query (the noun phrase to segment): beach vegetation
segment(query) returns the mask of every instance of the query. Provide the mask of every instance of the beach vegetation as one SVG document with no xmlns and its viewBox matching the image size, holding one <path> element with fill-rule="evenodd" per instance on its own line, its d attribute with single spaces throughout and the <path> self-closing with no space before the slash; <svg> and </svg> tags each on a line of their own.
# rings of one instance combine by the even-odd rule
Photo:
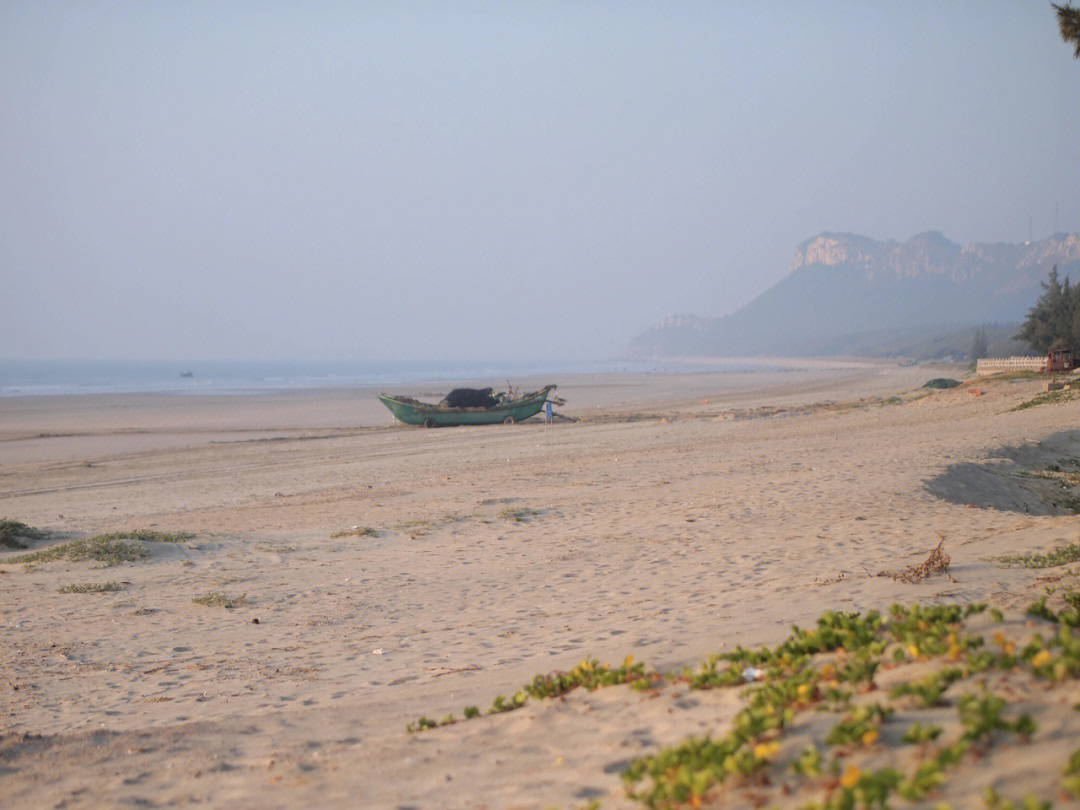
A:
<svg viewBox="0 0 1080 810">
<path fill-rule="evenodd" d="M 919 681 L 913 682 L 906 681 L 896 685 L 890 690 L 890 696 L 894 697 L 915 696 L 923 707 L 940 706 L 942 694 L 956 681 L 963 677 L 963 670 L 954 667 L 940 670 Z"/>
<path fill-rule="evenodd" d="M 331 535 L 332 539 L 347 537 L 379 537 L 379 532 L 375 528 L 368 526 L 363 527 L 354 527 L 350 529 L 336 532 Z"/>
<path fill-rule="evenodd" d="M 766 753 L 762 740 L 771 740 L 772 747 L 781 747 L 784 729 L 796 723 L 799 698 L 813 694 L 797 669 L 794 689 L 784 688 L 785 677 L 770 690 L 767 684 L 753 690 L 749 704 L 736 718 L 734 732 L 722 740 L 695 739 L 633 762 L 623 774 L 632 795 L 651 807 L 685 803 L 695 807 L 709 790 L 731 777 L 746 780 L 754 754 Z M 912 802 L 927 797 L 945 782 L 944 770 L 959 763 L 973 744 L 988 744 L 995 732 L 1014 732 L 1026 737 L 1034 733 L 1035 726 L 1028 714 L 1011 721 L 1004 717 L 1005 700 L 986 694 L 968 696 L 957 702 L 963 732 L 959 740 L 942 748 L 907 777 L 893 767 L 864 772 L 854 763 L 839 771 L 839 759 L 827 764 L 817 746 L 807 746 L 792 763 L 791 770 L 807 779 L 831 783 L 824 801 L 807 807 L 885 807 L 894 791 Z M 933 649 L 948 660 L 963 650 L 979 650 L 982 638 L 964 633 L 961 626 L 969 617 L 985 610 L 982 605 L 902 608 L 895 605 L 886 617 L 844 615 L 842 624 L 851 632 L 850 639 L 865 651 L 873 645 L 878 657 L 884 653 L 875 643 L 886 639 L 925 658 Z M 849 709 L 832 728 L 824 742 L 851 751 L 881 744 L 881 727 L 894 717 L 895 708 L 876 702 Z M 970 674 L 954 667 L 917 685 L 912 694 L 924 696 L 924 702 L 937 704 L 942 688 Z M 929 744 L 943 734 L 940 727 L 918 723 L 908 728 L 903 742 Z M 756 661 L 783 661 L 793 647 L 791 641 L 804 641 L 811 631 L 800 631 L 777 649 L 757 652 Z M 837 666 L 833 661 L 822 666 L 803 661 L 802 667 L 812 667 L 821 679 L 836 680 Z M 1002 654 L 993 662 L 1006 669 L 1016 665 L 1016 659 Z M 822 624 L 827 628 L 837 623 L 835 614 Z M 1032 664 L 1046 663 L 1033 656 Z M 909 692 L 899 688 L 897 696 Z"/>
<path fill-rule="evenodd" d="M 194 538 L 196 534 L 189 532 L 167 532 L 149 529 L 131 529 L 95 535 L 92 539 L 99 540 L 118 540 L 122 539 L 156 543 L 180 543 Z"/>
<path fill-rule="evenodd" d="M 407 725 L 406 730 L 409 733 L 413 733 L 427 729 L 443 726 L 453 725 L 458 721 L 451 712 L 438 721 L 425 716 L 422 716 Z"/>
<path fill-rule="evenodd" d="M 202 596 L 193 598 L 192 603 L 208 606 L 217 606 L 232 609 L 246 603 L 247 599 L 247 594 L 243 593 L 238 596 L 230 596 L 224 592 L 218 591 L 213 591 Z"/>
<path fill-rule="evenodd" d="M 283 554 L 292 553 L 298 550 L 296 546 L 290 545 L 277 541 L 257 543 L 255 547 L 256 550 L 268 553 Z M 189 561 L 184 564 L 193 564 Z"/>
<path fill-rule="evenodd" d="M 591 691 L 600 687 L 641 682 L 652 683 L 662 678 L 661 674 L 647 671 L 643 663 L 635 663 L 632 656 L 628 656 L 620 666 L 605 664 L 594 658 L 585 659 L 569 672 L 558 671 L 535 676 L 532 681 L 524 685 L 509 697 L 500 694 L 495 697 L 487 714 L 498 714 L 519 709 L 530 699 L 541 700 L 560 696 L 579 688 L 584 688 Z M 463 713 L 465 719 L 478 718 L 481 713 L 477 706 L 467 706 Z M 417 720 L 407 725 L 407 730 L 416 731 L 426 727 Z"/>
<path fill-rule="evenodd" d="M 489 714 L 497 714 L 515 710 L 524 705 L 526 701 L 526 696 L 524 692 L 520 690 L 509 699 L 500 694 L 495 697 L 488 711 Z"/>
<path fill-rule="evenodd" d="M 530 683 L 523 687 L 525 694 L 536 699 L 550 698 L 560 696 L 580 687 L 591 691 L 599 687 L 630 683 L 638 680 L 651 678 L 643 663 L 635 663 L 632 656 L 627 656 L 622 665 L 616 666 L 605 664 L 594 658 L 585 659 L 569 672 L 558 672 L 538 676 Z"/>
<path fill-rule="evenodd" d="M 430 728 L 436 728 L 439 724 L 438 722 L 425 716 L 421 716 L 407 726 L 407 731 L 412 732 L 418 731 Z"/>
<path fill-rule="evenodd" d="M 143 543 L 178 543 L 196 536 L 190 533 L 170 533 L 151 530 L 127 530 L 96 535 L 91 537 L 72 540 L 46 548 L 8 558 L 5 562 L 31 564 L 67 560 L 73 562 L 91 560 L 101 563 L 102 567 L 114 566 L 127 562 L 135 562 L 148 555 Z"/>
<path fill-rule="evenodd" d="M 885 707 L 878 703 L 860 706 L 845 716 L 834 726 L 825 739 L 826 743 L 833 746 L 858 745 L 867 746 L 877 742 L 880 736 L 880 725 L 892 718 L 894 711 L 891 707 Z"/>
<path fill-rule="evenodd" d="M 903 798 L 913 802 L 923 800 L 930 794 L 940 789 L 944 784 L 946 780 L 944 771 L 947 767 L 958 762 L 967 751 L 967 744 L 958 744 L 940 749 L 935 756 L 920 764 L 910 776 L 902 780 L 897 787 L 899 793 Z"/>
<path fill-rule="evenodd" d="M 49 532 L 31 527 L 24 523 L 9 519 L 0 519 L 0 546 L 13 549 L 24 549 L 28 546 L 21 540 L 34 540 L 46 537 Z"/>
<path fill-rule="evenodd" d="M 1034 407 L 1050 404 L 1057 404 L 1074 400 L 1080 393 L 1077 389 L 1071 388 L 1040 393 L 1030 400 L 1027 400 L 1013 407 L 1010 411 L 1015 412 L 1022 411 Z"/>
<path fill-rule="evenodd" d="M 1026 613 L 1030 616 L 1036 617 L 1055 624 L 1063 625 L 1067 627 L 1080 627 L 1080 593 L 1071 592 L 1062 595 L 1063 607 L 1059 610 L 1055 610 L 1048 605 L 1049 596 L 1045 595 L 1027 607 Z"/>
<path fill-rule="evenodd" d="M 1019 802 L 1002 797 L 992 786 L 985 789 L 984 799 L 987 810 L 1050 810 L 1053 806 L 1052 801 L 1039 799 L 1033 795 L 1029 795 Z"/>
<path fill-rule="evenodd" d="M 93 583 L 73 583 L 61 586 L 57 589 L 58 593 L 64 594 L 77 593 L 101 593 L 114 592 L 122 590 L 123 584 L 113 581 Z"/>
<path fill-rule="evenodd" d="M 1064 778 L 1061 783 L 1064 790 L 1071 796 L 1075 798 L 1080 798 L 1080 748 L 1072 753 L 1068 762 L 1064 768 Z"/>
<path fill-rule="evenodd" d="M 412 539 L 417 539 L 436 529 L 446 525 L 463 522 L 475 516 L 467 513 L 449 513 L 441 516 L 418 518 L 397 523 L 392 528 L 396 530 L 408 532 Z"/>
<path fill-rule="evenodd" d="M 983 742 L 997 731 L 1013 732 L 1025 737 L 1030 737 L 1035 731 L 1035 725 L 1029 714 L 1021 714 L 1017 720 L 1011 722 L 1002 717 L 1008 702 L 1002 698 L 992 694 L 967 694 L 960 697 L 957 702 L 957 708 L 964 731 L 961 740 L 971 743 Z"/>
<path fill-rule="evenodd" d="M 530 518 L 541 514 L 541 511 L 533 508 L 525 507 L 507 507 L 500 511 L 497 516 L 503 519 L 518 522 L 525 522 Z"/>
<path fill-rule="evenodd" d="M 977 760 L 1013 735 L 1024 743 L 1038 732 L 1033 718 L 1010 704 L 1023 693 L 1007 690 L 1009 698 L 987 691 L 986 671 L 1019 672 L 1056 683 L 1080 676 L 1080 632 L 1060 622 L 1060 615 L 1047 608 L 1040 617 L 1058 621 L 1054 633 L 1045 638 L 1037 632 L 1025 642 L 1005 635 L 990 622 L 971 623 L 988 609 L 982 604 L 892 606 L 883 613 L 825 612 L 811 629 L 794 628 L 782 644 L 710 655 L 696 668 L 663 675 L 629 659 L 618 668 L 588 658 L 570 672 L 538 676 L 511 696 L 496 696 L 488 715 L 512 711 L 531 701 L 559 697 L 576 688 L 645 683 L 651 689 L 675 686 L 703 689 L 739 688 L 742 705 L 724 736 L 694 736 L 628 762 L 621 774 L 629 796 L 650 808 L 699 805 L 720 800 L 724 783 L 762 791 L 781 784 L 786 796 L 790 790 L 824 791 L 822 799 L 799 806 L 843 810 L 890 807 L 890 801 L 924 802 L 942 794 L 950 772 L 966 760 Z M 921 746 L 914 764 L 898 767 L 906 758 L 872 769 L 882 753 L 900 744 Z M 1080 750 L 1064 766 L 1061 790 L 1080 792 Z M 461 721 L 449 715 L 442 722 L 423 717 L 408 725 L 411 732 Z M 889 667 L 892 685 L 885 700 L 874 681 L 883 666 Z M 949 733 L 937 721 L 948 704 L 955 706 L 956 722 Z M 1080 595 L 1061 591 L 1057 595 L 1070 610 L 1080 611 Z M 789 749 L 792 736 L 812 737 L 798 752 Z M 837 714 L 830 726 L 811 719 L 821 711 Z M 919 678 L 898 678 L 904 667 L 918 667 Z M 465 719 L 480 718 L 480 711 L 474 705 L 465 709 Z M 792 775 L 779 781 L 771 772 L 778 766 Z M 829 700 L 847 682 L 843 702 Z M 999 621 L 1001 611 L 989 610 L 989 620 Z M 951 686 L 956 685 L 956 698 L 946 698 Z M 904 732 L 889 731 L 904 721 Z"/>
<path fill-rule="evenodd" d="M 797 774 L 809 777 L 819 777 L 823 775 L 823 768 L 824 762 L 820 750 L 812 744 L 805 747 L 791 764 L 791 770 Z"/>
<path fill-rule="evenodd" d="M 147 552 L 141 545 L 127 541 L 94 537 L 73 540 L 36 551 L 17 555 L 6 562 L 32 564 L 66 560 L 74 562 L 92 560 L 100 563 L 102 567 L 109 567 L 128 562 L 134 562 L 146 556 Z"/>
<path fill-rule="evenodd" d="M 1020 555 L 1008 555 L 989 558 L 992 561 L 997 562 L 1006 567 L 1013 567 L 1039 569 L 1060 566 L 1080 561 L 1080 543 L 1075 543 L 1053 550 L 1045 554 L 1035 553 Z"/>
<path fill-rule="evenodd" d="M 939 737 L 943 731 L 942 727 L 917 721 L 904 732 L 903 741 L 910 744 L 924 744 L 935 741 Z"/>
</svg>

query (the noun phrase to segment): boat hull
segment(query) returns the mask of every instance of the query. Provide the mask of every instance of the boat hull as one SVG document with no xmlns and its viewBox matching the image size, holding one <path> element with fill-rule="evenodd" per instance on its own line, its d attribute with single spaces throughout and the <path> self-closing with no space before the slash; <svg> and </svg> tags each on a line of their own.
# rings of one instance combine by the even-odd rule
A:
<svg viewBox="0 0 1080 810">
<path fill-rule="evenodd" d="M 406 424 L 433 427 L 511 423 L 522 421 L 535 415 L 544 407 L 548 394 L 556 386 L 552 385 L 516 400 L 502 402 L 490 408 L 451 408 L 389 395 L 381 394 L 379 398 L 397 420 Z"/>
</svg>

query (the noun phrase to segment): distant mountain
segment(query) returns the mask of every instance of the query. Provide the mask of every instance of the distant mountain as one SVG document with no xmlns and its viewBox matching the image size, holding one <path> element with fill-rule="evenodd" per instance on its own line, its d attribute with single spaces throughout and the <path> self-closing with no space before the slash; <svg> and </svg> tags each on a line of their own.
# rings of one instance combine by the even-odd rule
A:
<svg viewBox="0 0 1080 810">
<path fill-rule="evenodd" d="M 1060 274 L 1080 282 L 1080 234 L 1057 234 L 1040 242 L 957 245 L 937 232 L 927 232 L 904 242 L 881 242 L 853 234 L 822 233 L 798 246 L 789 275 L 738 311 L 725 317 L 669 316 L 632 340 L 625 353 L 632 357 L 861 354 L 871 356 L 924 356 L 965 355 L 972 342 L 971 326 L 1004 324 L 991 334 L 991 343 L 1004 341 L 1016 328 L 1041 293 L 1040 283 L 1056 263 Z M 996 346 L 1000 350 L 1018 351 L 1019 347 Z"/>
</svg>

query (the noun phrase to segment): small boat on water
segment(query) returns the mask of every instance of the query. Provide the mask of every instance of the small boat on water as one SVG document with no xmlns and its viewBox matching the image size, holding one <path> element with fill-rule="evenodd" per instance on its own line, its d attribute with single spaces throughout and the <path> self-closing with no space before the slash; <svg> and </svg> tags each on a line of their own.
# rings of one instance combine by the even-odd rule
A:
<svg viewBox="0 0 1080 810">
<path fill-rule="evenodd" d="M 429 427 L 494 424 L 498 423 L 511 424 L 528 419 L 543 409 L 550 393 L 556 389 L 557 385 L 548 385 L 541 389 L 514 397 L 509 394 L 490 395 L 490 389 L 482 389 L 486 394 L 488 405 L 468 406 L 456 406 L 449 404 L 462 399 L 452 396 L 464 390 L 475 391 L 475 389 L 456 389 L 439 404 L 425 403 L 410 397 L 381 394 L 379 398 L 397 420 L 406 424 Z M 561 400 L 553 398 L 553 404 L 562 404 Z"/>
</svg>

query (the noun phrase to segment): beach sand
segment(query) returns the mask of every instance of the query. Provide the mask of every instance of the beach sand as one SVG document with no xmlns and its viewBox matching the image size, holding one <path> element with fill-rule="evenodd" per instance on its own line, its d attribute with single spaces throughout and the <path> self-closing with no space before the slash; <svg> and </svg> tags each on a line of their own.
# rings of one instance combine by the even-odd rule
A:
<svg viewBox="0 0 1080 810">
<path fill-rule="evenodd" d="M 1080 540 L 1080 526 L 1053 482 L 1025 475 L 1080 453 L 1080 409 L 1072 401 L 1011 411 L 1041 391 L 1039 380 L 990 381 L 932 394 L 918 388 L 926 379 L 958 370 L 844 362 L 792 364 L 769 371 L 577 376 L 558 380 L 570 422 L 430 430 L 394 426 L 371 390 L 353 389 L 225 396 L 121 395 L 14 397 L 0 401 L 0 515 L 55 532 L 32 548 L 102 532 L 136 528 L 196 534 L 182 543 L 147 543 L 145 559 L 105 569 L 90 561 L 9 564 L 16 551 L 0 551 L 0 793 L 6 808 L 119 806 L 491 808 L 631 807 L 619 775 L 632 759 L 697 734 L 722 734 L 742 704 L 738 689 L 692 691 L 674 683 L 646 692 L 619 686 L 528 703 L 519 710 L 409 735 L 406 724 L 488 705 L 542 673 L 571 669 L 586 656 L 617 664 L 628 655 L 668 672 L 742 645 L 774 644 L 827 610 L 866 611 L 898 604 L 983 602 L 1004 610 L 1021 632 L 1024 608 L 1044 591 L 1045 570 L 1001 567 L 989 557 L 1051 549 Z M 1050 799 L 1080 725 L 1054 706 L 1078 697 L 1064 687 L 1031 706 L 1047 756 L 1002 758 L 993 773 L 1016 795 L 1029 782 Z M 943 537 L 951 572 L 913 585 L 875 574 L 921 562 Z M 976 762 L 950 802 L 979 808 L 991 772 Z M 118 582 L 116 593 L 57 593 L 61 585 Z M 213 592 L 245 599 L 233 609 L 192 602 Z M 716 806 L 753 806 L 753 794 L 716 793 Z M 425 399 L 446 393 L 429 384 L 395 389 Z"/>
</svg>

